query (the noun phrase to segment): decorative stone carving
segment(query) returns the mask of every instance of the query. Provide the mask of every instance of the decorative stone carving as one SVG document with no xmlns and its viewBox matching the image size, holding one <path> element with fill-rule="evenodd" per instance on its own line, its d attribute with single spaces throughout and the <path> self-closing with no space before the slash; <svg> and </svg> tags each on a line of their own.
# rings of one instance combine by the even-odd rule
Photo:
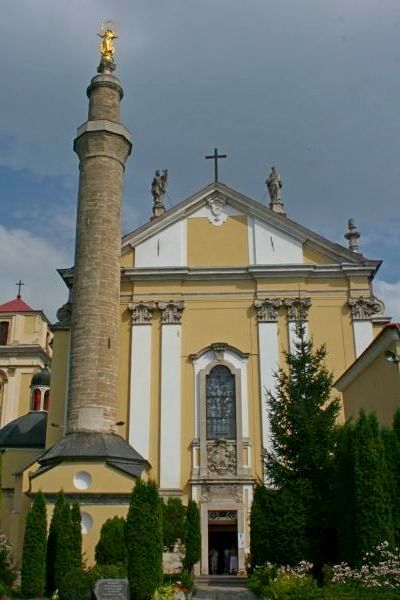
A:
<svg viewBox="0 0 400 600">
<path fill-rule="evenodd" d="M 282 300 L 279 298 L 271 298 L 273 299 L 257 300 L 254 303 L 257 313 L 257 318 L 258 322 L 277 322 L 277 313 L 279 308 L 282 304 Z"/>
<path fill-rule="evenodd" d="M 156 308 L 156 304 L 152 302 L 146 302 L 141 301 L 137 303 L 129 303 L 128 307 L 132 312 L 132 322 L 135 324 L 147 324 L 151 321 L 152 315 L 153 310 Z"/>
<path fill-rule="evenodd" d="M 288 309 L 288 315 L 289 321 L 299 321 L 301 320 L 306 321 L 308 317 L 308 312 L 311 305 L 311 298 L 284 298 L 284 304 Z"/>
<path fill-rule="evenodd" d="M 181 322 L 182 314 L 184 307 L 184 301 L 170 301 L 168 302 L 159 302 L 158 306 L 161 311 L 161 319 L 163 324 L 178 324 Z"/>
<path fill-rule="evenodd" d="M 348 230 L 344 235 L 344 236 L 348 241 L 349 245 L 349 249 L 353 252 L 359 253 L 358 252 L 359 248 L 358 243 L 358 239 L 360 238 L 360 234 L 357 229 L 352 218 L 351 217 L 348 221 Z"/>
<path fill-rule="evenodd" d="M 222 342 L 218 343 L 215 343 L 211 344 L 210 349 L 214 352 L 216 359 L 216 360 L 221 361 L 224 359 L 224 353 L 226 352 L 227 348 L 227 344 Z"/>
<path fill-rule="evenodd" d="M 373 315 L 382 314 L 384 313 L 384 306 L 383 302 L 374 297 L 366 298 L 362 297 L 356 298 L 350 298 L 348 302 L 351 308 L 353 320 L 369 320 Z"/>
<path fill-rule="evenodd" d="M 207 200 L 211 213 L 208 218 L 211 223 L 216 226 L 221 226 L 227 221 L 227 216 L 224 211 L 224 207 L 227 201 L 219 197 L 214 197 Z"/>
<path fill-rule="evenodd" d="M 286 216 L 281 196 L 282 181 L 280 176 L 278 172 L 275 167 L 272 167 L 271 171 L 268 177 L 265 182 L 267 186 L 270 197 L 270 202 L 269 206 L 271 210 L 281 215 Z"/>
<path fill-rule="evenodd" d="M 160 216 L 165 213 L 164 196 L 166 192 L 166 188 L 168 180 L 168 170 L 166 169 L 164 170 L 157 170 L 152 181 L 151 191 L 153 198 L 153 218 Z"/>
<path fill-rule="evenodd" d="M 233 443 L 223 439 L 218 439 L 207 444 L 207 457 L 208 475 L 220 475 L 235 474 L 237 462 L 236 457 L 236 445 Z"/>
</svg>

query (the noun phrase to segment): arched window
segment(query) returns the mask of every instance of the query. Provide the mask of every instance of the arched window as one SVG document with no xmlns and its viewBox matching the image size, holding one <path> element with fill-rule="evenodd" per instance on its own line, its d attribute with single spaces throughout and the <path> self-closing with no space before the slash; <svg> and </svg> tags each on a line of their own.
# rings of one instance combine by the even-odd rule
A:
<svg viewBox="0 0 400 600">
<path fill-rule="evenodd" d="M 48 390 L 46 390 L 44 394 L 44 404 L 43 409 L 46 411 L 48 411 L 49 407 L 49 402 L 50 396 L 49 398 L 50 391 Z"/>
<path fill-rule="evenodd" d="M 0 323 L 0 345 L 7 345 L 8 340 L 9 322 L 7 321 L 3 321 L 1 322 Z"/>
<path fill-rule="evenodd" d="M 212 369 L 207 377 L 206 388 L 206 409 L 207 431 L 207 439 L 214 439 L 219 438 L 232 439 L 236 438 L 236 406 L 235 377 L 227 367 L 223 365 L 217 365 Z"/>
<path fill-rule="evenodd" d="M 32 410 L 37 411 L 41 410 L 41 390 L 37 388 L 33 390 L 32 399 Z"/>
</svg>

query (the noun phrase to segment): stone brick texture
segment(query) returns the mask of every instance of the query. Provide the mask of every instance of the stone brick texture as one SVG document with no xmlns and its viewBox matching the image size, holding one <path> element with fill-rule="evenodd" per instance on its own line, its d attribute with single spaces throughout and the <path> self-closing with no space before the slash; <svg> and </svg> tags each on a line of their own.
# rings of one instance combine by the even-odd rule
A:
<svg viewBox="0 0 400 600">
<path fill-rule="evenodd" d="M 117 391 L 119 360 L 119 317 L 121 202 L 125 161 L 130 153 L 130 142 L 123 137 L 100 129 L 85 133 L 75 140 L 74 148 L 80 158 L 80 169 L 74 279 L 72 301 L 70 366 L 67 431 L 111 431 L 117 417 Z M 108 87 L 103 75 L 102 85 L 92 85 L 88 91 L 90 95 L 89 120 L 106 119 L 119 123 L 119 105 L 122 94 L 112 80 L 119 81 L 108 75 L 110 82 Z"/>
</svg>

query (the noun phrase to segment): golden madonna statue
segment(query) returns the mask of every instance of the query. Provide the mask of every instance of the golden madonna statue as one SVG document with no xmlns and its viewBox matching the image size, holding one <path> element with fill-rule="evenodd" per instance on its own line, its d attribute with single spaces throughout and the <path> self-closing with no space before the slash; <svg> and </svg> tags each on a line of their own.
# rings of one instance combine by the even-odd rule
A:
<svg viewBox="0 0 400 600">
<path fill-rule="evenodd" d="M 115 52 L 114 41 L 118 37 L 115 32 L 115 25 L 113 21 L 106 21 L 101 27 L 98 36 L 102 38 L 102 41 L 99 48 L 102 56 L 102 61 L 106 61 L 112 63 L 114 62 L 114 56 Z"/>
</svg>

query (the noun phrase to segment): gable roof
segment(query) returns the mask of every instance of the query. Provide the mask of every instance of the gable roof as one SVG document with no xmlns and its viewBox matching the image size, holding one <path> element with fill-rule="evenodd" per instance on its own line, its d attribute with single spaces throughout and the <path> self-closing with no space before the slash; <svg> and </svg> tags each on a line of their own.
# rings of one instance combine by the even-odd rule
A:
<svg viewBox="0 0 400 600">
<path fill-rule="evenodd" d="M 148 222 L 124 236 L 122 240 L 122 253 L 130 248 L 139 244 L 171 225 L 189 216 L 203 206 L 207 205 L 210 198 L 218 197 L 224 200 L 231 206 L 270 225 L 278 230 L 303 243 L 307 243 L 317 251 L 337 262 L 358 265 L 367 265 L 377 270 L 382 261 L 378 260 L 369 260 L 361 254 L 353 252 L 341 245 L 329 240 L 283 215 L 277 214 L 268 207 L 220 182 L 213 182 L 167 211 L 162 215 Z"/>
<path fill-rule="evenodd" d="M 20 298 L 17 298 L 0 305 L 0 313 L 23 312 L 33 312 L 33 309 L 28 305 Z"/>
</svg>

